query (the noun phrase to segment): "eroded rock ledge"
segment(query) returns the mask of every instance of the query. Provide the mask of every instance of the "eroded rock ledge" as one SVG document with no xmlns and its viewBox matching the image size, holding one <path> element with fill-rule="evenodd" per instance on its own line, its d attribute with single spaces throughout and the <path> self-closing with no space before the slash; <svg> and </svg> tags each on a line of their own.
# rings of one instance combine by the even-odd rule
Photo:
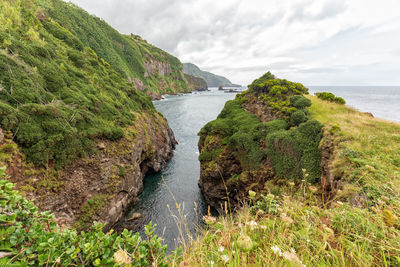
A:
<svg viewBox="0 0 400 267">
<path fill-rule="evenodd" d="M 18 150 L 11 152 L 7 172 L 10 178 L 27 197 L 34 200 L 39 206 L 41 210 L 49 210 L 54 213 L 59 224 L 66 226 L 74 226 L 84 230 L 95 220 L 103 223 L 107 223 L 106 230 L 112 228 L 132 206 L 139 201 L 138 196 L 143 191 L 143 179 L 146 173 L 150 171 L 158 172 L 164 168 L 173 154 L 176 143 L 173 133 L 166 120 L 159 114 L 137 114 L 135 125 L 128 129 L 123 139 L 116 142 L 103 140 L 98 143 L 98 154 L 78 160 L 61 171 L 47 170 L 34 168 L 24 162 L 24 156 Z M 3 143 L 12 143 L 11 136 Z"/>
</svg>

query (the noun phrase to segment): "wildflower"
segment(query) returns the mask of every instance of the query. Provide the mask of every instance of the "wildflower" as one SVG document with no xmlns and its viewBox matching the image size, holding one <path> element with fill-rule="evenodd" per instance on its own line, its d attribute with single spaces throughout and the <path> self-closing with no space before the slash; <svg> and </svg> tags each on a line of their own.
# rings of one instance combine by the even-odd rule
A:
<svg viewBox="0 0 400 267">
<path fill-rule="evenodd" d="M 132 263 L 130 258 L 126 252 L 126 251 L 119 249 L 118 251 L 114 253 L 114 262 L 120 265 L 124 265 Z"/>
<path fill-rule="evenodd" d="M 306 171 L 306 169 L 302 168 L 302 172 L 305 173 Z"/>
<path fill-rule="evenodd" d="M 214 266 L 215 262 L 213 261 L 208 261 L 208 263 L 212 266 Z"/>
<path fill-rule="evenodd" d="M 289 185 L 293 187 L 294 185 L 295 187 L 295 183 L 293 182 L 289 182 Z"/>
<path fill-rule="evenodd" d="M 256 196 L 256 192 L 251 190 L 249 190 L 248 193 L 250 198 L 254 198 Z"/>
<path fill-rule="evenodd" d="M 294 248 L 290 248 L 290 251 L 295 254 L 296 254 L 296 252 Z"/>
<path fill-rule="evenodd" d="M 281 256 L 282 256 L 282 252 L 280 248 L 279 247 L 275 245 L 276 246 L 272 246 L 271 249 L 272 250 L 274 254 Z"/>
<path fill-rule="evenodd" d="M 222 255 L 221 257 L 224 262 L 224 263 L 228 263 L 229 259 L 229 256 L 225 255 Z"/>
<path fill-rule="evenodd" d="M 256 222 L 252 220 L 252 221 L 249 222 L 248 225 L 253 226 L 257 226 L 258 225 L 257 222 Z"/>
<path fill-rule="evenodd" d="M 224 251 L 224 247 L 223 246 L 219 246 L 218 251 L 222 253 Z"/>
</svg>

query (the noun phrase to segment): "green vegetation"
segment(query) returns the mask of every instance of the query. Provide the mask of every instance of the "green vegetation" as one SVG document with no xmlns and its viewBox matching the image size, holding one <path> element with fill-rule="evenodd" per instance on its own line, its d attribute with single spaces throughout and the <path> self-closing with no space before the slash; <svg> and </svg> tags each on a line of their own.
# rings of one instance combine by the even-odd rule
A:
<svg viewBox="0 0 400 267">
<path fill-rule="evenodd" d="M 346 106 L 321 100 L 316 97 L 310 96 L 313 104 L 310 108 L 311 117 L 319 121 L 332 128 L 335 128 L 336 137 L 334 141 L 336 144 L 334 153 L 331 162 L 332 174 L 340 180 L 342 185 L 336 195 L 337 200 L 348 201 L 352 199 L 364 199 L 358 201 L 357 205 L 365 207 L 377 205 L 382 197 L 398 201 L 400 198 L 400 153 L 400 125 L 396 123 L 374 118 Z M 398 205 L 396 213 L 399 214 L 400 210 Z"/>
<path fill-rule="evenodd" d="M 231 150 L 240 162 L 241 166 L 244 170 L 255 170 L 265 161 L 271 164 L 278 178 L 303 179 L 302 169 L 307 169 L 309 181 L 317 182 L 321 174 L 320 169 L 321 154 L 318 148 L 322 135 L 322 124 L 314 120 L 308 120 L 309 112 L 307 108 L 311 105 L 311 101 L 303 96 L 308 91 L 303 85 L 285 80 L 276 79 L 270 72 L 256 80 L 261 84 L 252 83 L 249 91 L 237 95 L 236 100 L 228 101 L 217 119 L 204 126 L 200 133 L 200 147 L 204 146 L 207 135 L 218 135 L 226 147 Z M 242 108 L 255 94 L 265 106 L 272 108 L 272 113 L 279 114 L 280 119 L 263 122 L 253 114 L 246 111 Z M 209 152 L 206 148 L 201 151 L 199 159 L 203 161 L 210 160 Z"/>
<path fill-rule="evenodd" d="M 0 222 L 2 226 L 0 230 L 0 266 L 7 266 L 97 266 L 134 266 L 167 266 L 166 247 L 161 244 L 161 239 L 154 234 L 154 227 L 151 223 L 145 228 L 146 239 L 142 239 L 138 233 L 133 234 L 129 230 L 124 230 L 121 235 L 112 232 L 102 233 L 103 225 L 95 223 L 90 231 L 79 233 L 75 230 L 59 229 L 53 217 L 49 212 L 39 212 L 35 205 L 21 196 L 17 191 L 13 190 L 13 184 L 3 179 L 5 169 L 0 167 Z"/>
<path fill-rule="evenodd" d="M 355 208 L 346 203 L 339 203 L 334 207 L 328 209 L 320 206 L 321 202 L 318 189 L 303 182 L 296 188 L 292 185 L 276 185 L 270 191 L 280 191 L 279 195 L 270 194 L 263 196 L 258 194 L 253 196 L 249 207 L 243 207 L 236 215 L 228 216 L 222 216 L 216 219 L 208 216 L 205 217 L 207 224 L 196 240 L 184 253 L 181 261 L 188 266 L 359 266 L 400 266 L 400 223 L 399 219 L 394 227 L 387 223 L 386 209 L 400 205 L 399 201 L 384 201 L 373 210 Z"/>
<path fill-rule="evenodd" d="M 314 94 L 320 99 L 339 104 L 344 104 L 346 103 L 344 99 L 340 97 L 336 97 L 333 93 L 327 92 L 318 92 Z"/>
<path fill-rule="evenodd" d="M 184 63 L 183 66 L 184 73 L 187 74 L 192 75 L 192 76 L 204 79 L 209 87 L 218 87 L 222 85 L 231 84 L 232 84 L 228 79 L 222 76 L 216 75 L 212 73 L 204 71 L 203 71 L 197 66 L 191 63 Z"/>
<path fill-rule="evenodd" d="M 269 180 L 264 187 L 269 194 L 264 195 L 249 190 L 249 200 L 235 215 L 216 217 L 205 216 L 206 227 L 182 257 L 184 263 L 189 266 L 213 265 L 220 266 L 400 266 L 400 145 L 400 124 L 374 118 L 339 103 L 322 100 L 313 96 L 306 96 L 311 102 L 302 99 L 298 105 L 295 95 L 290 102 L 298 108 L 289 120 L 275 120 L 268 122 L 272 124 L 265 132 L 273 131 L 277 135 L 288 135 L 278 139 L 279 143 L 292 142 L 291 148 L 296 147 L 296 134 L 313 135 L 308 132 L 319 132 L 313 137 L 322 136 L 320 129 L 324 123 L 324 138 L 305 139 L 297 145 L 304 145 L 301 150 L 321 145 L 328 140 L 333 151 L 329 163 L 329 171 L 337 183 L 331 198 L 324 198 L 324 187 L 307 179 L 294 181 L 283 179 Z M 287 130 L 288 124 L 295 125 L 293 116 L 300 111 L 310 119 L 291 130 Z M 279 158 L 278 162 L 282 163 L 282 173 L 288 173 L 292 170 L 291 161 L 286 162 Z M 300 171 L 305 179 L 313 168 L 307 167 Z M 238 98 L 245 99 L 244 104 L 252 100 L 250 94 L 244 94 Z M 292 152 L 288 146 L 281 150 L 289 156 Z M 267 149 L 274 139 L 272 135 L 267 143 Z M 272 149 L 278 154 L 279 146 Z"/>
<path fill-rule="evenodd" d="M 135 77 L 143 78 L 144 72 L 143 61 L 148 59 L 161 60 L 169 64 L 173 72 L 163 78 L 169 81 L 160 81 L 157 75 L 148 76 L 146 81 L 151 83 L 151 88 L 158 88 L 162 82 L 170 91 L 177 78 L 182 89 L 186 87 L 179 60 L 154 47 L 137 37 L 128 37 L 121 35 L 101 20 L 90 15 L 81 9 L 59 0 L 40 0 L 24 1 L 0 1 L 0 127 L 13 133 L 14 139 L 23 150 L 28 160 L 38 166 L 54 166 L 60 169 L 74 159 L 94 152 L 95 139 L 104 138 L 116 141 L 124 136 L 124 128 L 133 124 L 137 114 L 146 111 L 151 113 L 155 111 L 150 99 L 141 92 L 135 89 L 131 79 Z"/>
<path fill-rule="evenodd" d="M 105 60 L 120 74 L 132 82 L 136 78 L 142 81 L 147 90 L 157 93 L 171 93 L 184 92 L 188 91 L 188 86 L 184 78 L 182 71 L 183 67 L 179 59 L 148 43 L 139 36 L 132 34 L 129 36 L 121 34 L 104 21 L 90 14 L 73 4 L 58 0 L 45 0 L 45 8 L 49 15 L 52 19 L 79 39 L 83 46 L 89 47 L 94 50 L 97 55 Z M 151 63 L 151 61 L 157 61 L 165 64 L 164 75 L 159 74 L 158 69 L 154 74 L 146 73 L 146 63 Z"/>
</svg>

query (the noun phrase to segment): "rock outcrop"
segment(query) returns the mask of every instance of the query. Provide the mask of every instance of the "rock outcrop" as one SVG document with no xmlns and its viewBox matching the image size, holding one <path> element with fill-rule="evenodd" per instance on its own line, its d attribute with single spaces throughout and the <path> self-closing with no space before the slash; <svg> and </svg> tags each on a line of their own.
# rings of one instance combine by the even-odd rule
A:
<svg viewBox="0 0 400 267">
<path fill-rule="evenodd" d="M 307 88 L 300 84 L 278 79 L 274 77 L 268 77 L 259 81 L 248 90 L 237 95 L 235 99 L 227 102 L 217 119 L 206 124 L 200 132 L 199 146 L 201 167 L 199 185 L 206 201 L 220 212 L 224 210 L 227 205 L 229 209 L 235 209 L 248 199 L 249 190 L 262 194 L 268 194 L 273 186 L 281 183 L 286 184 L 290 181 L 299 184 L 304 180 L 313 183 L 319 182 L 322 174 L 327 193 L 331 191 L 335 183 L 329 172 L 329 161 L 333 144 L 326 137 L 324 151 L 322 155 L 319 147 L 322 136 L 322 124 L 308 117 L 310 113 L 307 108 L 311 105 L 311 101 L 302 95 L 307 93 Z M 321 155 L 325 159 L 321 163 Z"/>
<path fill-rule="evenodd" d="M 11 153 L 15 155 L 8 165 L 7 173 L 12 181 L 17 183 L 18 188 L 30 199 L 34 200 L 42 210 L 49 210 L 54 213 L 59 224 L 67 226 L 75 226 L 81 229 L 86 229 L 94 220 L 107 223 L 106 229 L 109 229 L 119 221 L 131 207 L 139 201 L 138 197 L 143 189 L 143 178 L 147 172 L 158 172 L 164 168 L 173 154 L 176 142 L 172 131 L 163 117 L 157 114 L 145 114 L 137 114 L 137 120 L 134 126 L 128 128 L 129 134 L 121 140 L 115 142 L 104 140 L 98 143 L 98 154 L 75 161 L 63 170 L 57 171 L 34 168 L 28 164 L 24 163 L 22 153 Z"/>
<path fill-rule="evenodd" d="M 192 91 L 196 90 L 197 91 L 207 91 L 208 89 L 207 83 L 206 83 L 204 79 L 187 74 L 185 74 L 185 78 L 188 82 L 190 90 Z"/>
</svg>

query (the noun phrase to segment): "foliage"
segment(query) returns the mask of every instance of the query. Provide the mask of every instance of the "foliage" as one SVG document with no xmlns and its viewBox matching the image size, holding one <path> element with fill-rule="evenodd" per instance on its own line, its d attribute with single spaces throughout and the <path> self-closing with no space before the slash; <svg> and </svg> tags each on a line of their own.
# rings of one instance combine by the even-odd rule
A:
<svg viewBox="0 0 400 267">
<path fill-rule="evenodd" d="M 333 93 L 327 92 L 318 92 L 314 94 L 320 99 L 339 104 L 344 104 L 346 103 L 344 99 L 340 97 L 336 97 Z"/>
<path fill-rule="evenodd" d="M 118 73 L 132 81 L 135 78 L 140 79 L 146 88 L 157 93 L 175 93 L 188 91 L 188 86 L 184 78 L 182 70 L 182 64 L 177 58 L 162 50 L 148 43 L 138 36 L 132 34 L 129 36 L 121 34 L 104 21 L 86 12 L 73 4 L 58 0 L 45 0 L 50 3 L 46 8 L 49 14 L 56 22 L 76 36 L 83 45 L 89 47 L 94 50 L 97 55 L 107 61 Z M 154 60 L 168 64 L 172 71 L 164 77 L 156 74 L 147 76 L 146 73 L 145 63 Z"/>
<path fill-rule="evenodd" d="M 373 210 L 356 208 L 339 202 L 333 208 L 324 208 L 320 206 L 321 200 L 314 188 L 306 184 L 294 185 L 276 185 L 282 193 L 281 195 L 254 196 L 254 203 L 240 209 L 237 214 L 219 217 L 212 223 L 207 225 L 189 249 L 185 251 L 181 259 L 174 265 L 193 266 L 246 266 L 400 266 L 400 228 L 395 228 L 384 221 L 387 208 L 400 205 L 398 201 L 389 201 Z M 247 249 L 242 249 L 238 242 L 247 236 L 247 242 L 253 245 Z"/>
<path fill-rule="evenodd" d="M 332 175 L 337 179 L 340 179 L 342 185 L 335 197 L 343 201 L 347 201 L 354 198 L 362 198 L 366 201 L 357 204 L 363 206 L 372 206 L 377 204 L 382 197 L 399 200 L 400 196 L 399 166 L 400 162 L 400 125 L 397 123 L 374 118 L 346 106 L 321 100 L 316 97 L 310 97 L 313 103 L 310 108 L 311 118 L 316 119 L 324 124 L 328 127 L 336 128 L 335 133 L 336 138 L 333 140 L 335 144 L 335 150 L 330 161 Z"/>
<path fill-rule="evenodd" d="M 219 135 L 228 149 L 230 149 L 240 162 L 243 170 L 256 170 L 264 160 L 270 163 L 279 178 L 303 179 L 302 169 L 306 169 L 309 175 L 308 180 L 317 182 L 321 174 L 320 169 L 321 153 L 318 148 L 322 135 L 322 125 L 314 120 L 308 122 L 308 108 L 312 102 L 301 94 L 308 91 L 303 85 L 284 80 L 274 79 L 270 72 L 258 79 L 262 84 L 253 83 L 249 91 L 238 95 L 235 100 L 228 101 L 216 120 L 210 122 L 204 126 L 199 133 L 200 137 L 199 146 L 203 147 L 206 141 L 206 135 Z M 276 105 L 281 118 L 267 122 L 262 122 L 253 114 L 242 109 L 243 99 L 247 96 L 251 98 L 254 93 L 260 94 L 261 100 L 266 106 Z M 209 153 L 206 146 L 201 152 L 200 157 L 203 161 L 210 158 L 204 156 Z M 282 113 L 284 107 L 290 111 L 291 116 L 287 119 L 287 115 Z M 288 129 L 289 125 L 295 127 Z"/>
<path fill-rule="evenodd" d="M 146 239 L 142 239 L 138 233 L 132 234 L 132 232 L 125 229 L 121 235 L 112 232 L 102 233 L 103 225 L 95 223 L 90 231 L 78 233 L 76 230 L 60 229 L 49 212 L 39 212 L 35 205 L 21 196 L 17 191 L 13 190 L 14 185 L 6 180 L 0 179 L 0 207 L 2 212 L 0 216 L 0 222 L 3 226 L 0 230 L 0 251 L 10 253 L 10 255 L 0 259 L 0 266 L 43 266 L 47 265 L 78 266 L 122 266 L 120 254 L 125 255 L 125 264 L 131 264 L 131 266 L 167 266 L 166 247 L 161 244 L 161 239 L 154 234 L 154 227 L 151 223 L 145 227 Z M 0 178 L 4 178 L 4 168 L 0 168 Z"/>
<path fill-rule="evenodd" d="M 0 36 L 0 125 L 3 129 L 12 131 L 16 141 L 23 149 L 29 162 L 44 166 L 54 164 L 56 168 L 61 168 L 76 158 L 92 152 L 96 138 L 121 139 L 124 135 L 122 128 L 132 124 L 135 119 L 135 112 L 154 112 L 154 108 L 149 98 L 137 90 L 90 48 L 86 46 L 70 31 L 48 16 L 38 16 L 43 13 L 38 1 L 14 1 L 12 5 L 7 1 L 0 2 L 2 29 Z M 72 8 L 61 1 L 51 1 L 53 10 L 57 10 L 58 5 L 66 5 L 67 9 L 58 10 L 68 15 Z M 50 1 L 40 1 L 41 4 L 50 4 Z M 81 9 L 72 9 L 79 13 Z M 32 39 L 31 35 L 40 36 Z M 29 31 L 29 36 L 25 33 Z"/>
<path fill-rule="evenodd" d="M 252 88 L 256 86 L 257 85 L 262 84 L 270 80 L 272 80 L 276 79 L 276 76 L 274 75 L 269 71 L 263 75 L 259 78 L 253 81 L 251 85 L 248 86 L 251 88 Z"/>
<path fill-rule="evenodd" d="M 305 169 L 309 174 L 307 179 L 312 182 L 316 182 L 319 180 L 321 173 L 320 167 L 321 155 L 319 148 L 319 143 L 322 137 L 322 124 L 315 120 L 310 120 L 299 125 L 296 129 L 289 131 L 277 131 L 267 136 L 267 153 L 268 157 L 271 162 L 278 177 L 282 178 L 303 179 L 302 170 Z"/>
</svg>

